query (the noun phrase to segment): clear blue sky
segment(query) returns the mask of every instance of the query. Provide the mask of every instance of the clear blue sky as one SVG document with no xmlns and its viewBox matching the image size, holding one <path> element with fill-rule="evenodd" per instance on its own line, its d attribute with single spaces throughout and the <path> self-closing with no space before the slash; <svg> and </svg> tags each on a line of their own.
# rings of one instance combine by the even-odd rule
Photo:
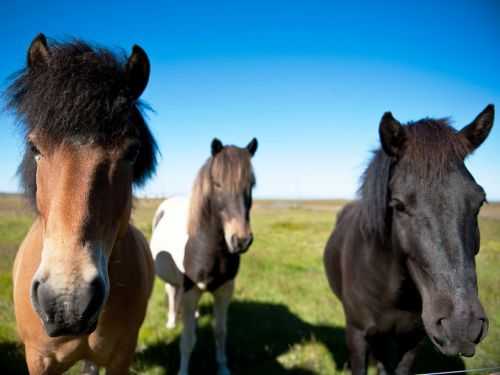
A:
<svg viewBox="0 0 500 375">
<path fill-rule="evenodd" d="M 223 142 L 243 145 L 256 135 L 260 145 L 254 160 L 258 184 L 256 192 L 257 197 L 306 198 L 353 197 L 371 150 L 378 146 L 378 122 L 384 111 L 391 110 L 400 121 L 417 120 L 425 116 L 452 117 L 457 128 L 466 125 L 490 102 L 500 111 L 500 1 L 341 1 L 178 1 L 144 2 L 66 1 L 6 1 L 0 2 L 0 34 L 2 38 L 0 76 L 3 87 L 7 75 L 24 66 L 27 46 L 38 31 L 57 39 L 76 36 L 105 46 L 129 48 L 136 42 L 149 53 L 152 66 L 150 83 L 143 97 L 156 111 L 149 114 L 149 123 L 160 144 L 162 155 L 157 175 L 139 194 L 163 195 L 188 192 L 196 171 L 209 154 L 211 139 L 217 135 Z M 470 170 L 492 199 L 500 200 L 500 113 L 489 140 L 467 161 Z M 9 116 L 0 113 L 0 191 L 16 191 L 18 187 L 15 171 L 21 156 L 20 138 Z"/>
</svg>

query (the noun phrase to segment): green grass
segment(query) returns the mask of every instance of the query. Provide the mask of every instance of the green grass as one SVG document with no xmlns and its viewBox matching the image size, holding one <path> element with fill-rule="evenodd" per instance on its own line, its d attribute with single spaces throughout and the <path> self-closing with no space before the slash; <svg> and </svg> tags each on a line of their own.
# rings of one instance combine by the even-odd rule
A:
<svg viewBox="0 0 500 375">
<path fill-rule="evenodd" d="M 0 195 L 0 367 L 3 373 L 21 374 L 26 372 L 23 355 L 17 340 L 14 315 L 12 301 L 12 288 L 11 271 L 14 258 L 18 247 L 25 235 L 33 219 L 33 216 L 24 203 L 17 196 L 8 196 Z"/>
<path fill-rule="evenodd" d="M 344 202 L 325 201 L 303 203 L 262 201 L 257 203 L 252 216 L 255 241 L 251 249 L 243 258 L 235 295 L 229 314 L 228 354 L 230 367 L 234 374 L 291 374 L 304 375 L 341 373 L 345 371 L 347 356 L 345 345 L 343 308 L 327 286 L 321 260 L 324 245 L 334 224 L 336 211 Z M 417 360 L 418 370 L 431 371 L 494 366 L 500 364 L 500 290 L 498 280 L 498 271 L 500 264 L 500 205 L 489 205 L 481 219 L 482 248 L 477 260 L 481 297 L 490 318 L 490 331 L 488 337 L 478 348 L 476 356 L 470 359 L 446 358 L 437 353 L 430 345 L 426 345 Z M 16 248 L 26 232 L 33 217 L 27 211 L 11 201 L 4 203 L 5 197 L 0 197 L 0 364 L 2 374 L 25 374 L 24 360 L 16 339 L 11 301 L 10 267 Z M 141 331 L 133 372 L 140 374 L 176 374 L 179 362 L 179 342 L 180 326 L 171 332 L 165 328 L 164 286 L 157 279 L 146 319 Z M 213 337 L 211 328 L 212 316 L 212 298 L 205 294 L 201 303 L 197 344 L 192 359 L 192 374 L 211 374 L 215 369 Z M 158 201 L 150 200 L 138 200 L 134 214 L 134 223 L 149 237 L 151 230 L 151 220 Z"/>
</svg>

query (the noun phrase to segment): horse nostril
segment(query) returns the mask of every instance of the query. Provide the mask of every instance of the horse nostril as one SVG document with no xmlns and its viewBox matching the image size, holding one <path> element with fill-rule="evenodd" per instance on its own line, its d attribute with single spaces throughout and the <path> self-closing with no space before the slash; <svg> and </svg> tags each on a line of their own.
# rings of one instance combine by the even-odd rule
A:
<svg viewBox="0 0 500 375">
<path fill-rule="evenodd" d="M 249 248 L 253 242 L 253 234 L 250 234 L 247 238 L 245 242 L 245 248 Z"/>
<path fill-rule="evenodd" d="M 38 310 L 39 309 L 38 292 L 40 285 L 40 281 L 36 280 L 34 280 L 32 284 L 31 295 L 32 302 L 36 310 Z"/>
<path fill-rule="evenodd" d="M 45 283 L 42 283 L 38 280 L 34 280 L 32 286 L 31 298 L 35 309 L 39 314 L 42 319 L 46 322 L 50 322 L 54 321 L 55 316 L 54 301 L 55 297 L 50 289 Z"/>
<path fill-rule="evenodd" d="M 475 335 L 475 339 L 471 341 L 475 344 L 478 344 L 486 337 L 488 329 L 488 319 L 486 318 L 479 318 L 480 324 L 478 333 Z"/>
<path fill-rule="evenodd" d="M 81 309 L 81 318 L 84 320 L 88 320 L 94 317 L 102 305 L 105 297 L 105 286 L 101 278 L 97 277 L 90 284 L 86 291 L 82 294 L 80 303 Z"/>
<path fill-rule="evenodd" d="M 32 294 L 33 298 L 37 299 L 37 295 L 40 284 L 40 281 L 36 280 L 34 280 L 32 286 Z"/>
<path fill-rule="evenodd" d="M 233 250 L 234 250 L 238 249 L 239 245 L 239 241 L 237 236 L 233 234 L 231 237 L 231 246 Z"/>
<path fill-rule="evenodd" d="M 437 329 L 438 333 L 443 334 L 445 329 L 446 318 L 442 317 L 438 319 L 437 319 L 435 324 Z"/>
</svg>

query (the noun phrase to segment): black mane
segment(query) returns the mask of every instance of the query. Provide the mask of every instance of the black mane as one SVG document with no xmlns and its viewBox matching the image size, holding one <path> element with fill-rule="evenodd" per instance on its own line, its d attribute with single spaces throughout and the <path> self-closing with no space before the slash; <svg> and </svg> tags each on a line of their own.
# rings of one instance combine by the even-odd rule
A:
<svg viewBox="0 0 500 375">
<path fill-rule="evenodd" d="M 392 160 L 381 148 L 375 151 L 367 168 L 362 175 L 360 187 L 358 191 L 359 200 L 358 211 L 361 229 L 366 236 L 373 235 L 378 238 L 384 238 L 385 232 L 386 213 L 388 200 L 388 189 Z"/>
<path fill-rule="evenodd" d="M 405 125 L 406 140 L 403 154 L 399 161 L 389 156 L 380 148 L 376 150 L 368 166 L 362 175 L 360 187 L 358 191 L 359 200 L 357 208 L 362 232 L 367 236 L 373 235 L 377 238 L 384 239 L 386 232 L 387 211 L 389 191 L 389 182 L 393 166 L 401 160 L 400 167 L 405 168 L 407 172 L 416 174 L 422 183 L 418 188 L 429 188 L 429 181 L 439 182 L 440 177 L 445 175 L 451 166 L 458 161 L 463 161 L 471 150 L 471 146 L 465 138 L 452 127 L 447 119 L 430 119 L 426 118 L 417 122 L 411 122 Z"/>
<path fill-rule="evenodd" d="M 47 65 L 27 67 L 15 74 L 6 92 L 7 109 L 13 112 L 21 125 L 25 136 L 36 130 L 52 146 L 56 146 L 65 140 L 83 142 L 94 142 L 104 145 L 118 144 L 127 137 L 136 137 L 142 146 L 134 169 L 134 184 L 140 186 L 155 172 L 157 147 L 142 114 L 143 105 L 133 98 L 127 86 L 126 75 L 126 57 L 123 51 L 115 55 L 108 50 L 92 46 L 82 41 L 77 40 L 67 43 L 51 42 L 50 47 L 50 57 Z M 33 155 L 27 141 L 25 153 L 18 170 L 24 190 L 30 199 L 34 199 L 36 191 L 35 178 L 36 167 Z"/>
</svg>

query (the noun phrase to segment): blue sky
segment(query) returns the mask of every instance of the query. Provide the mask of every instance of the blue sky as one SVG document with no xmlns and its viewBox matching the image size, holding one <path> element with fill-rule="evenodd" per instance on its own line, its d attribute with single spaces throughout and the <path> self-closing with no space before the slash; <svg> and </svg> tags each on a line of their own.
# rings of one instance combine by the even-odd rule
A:
<svg viewBox="0 0 500 375">
<path fill-rule="evenodd" d="M 128 51 L 135 42 L 147 50 L 152 66 L 150 83 L 142 98 L 156 110 L 149 114 L 149 124 L 160 145 L 162 154 L 157 175 L 138 194 L 165 195 L 189 192 L 194 175 L 209 153 L 211 139 L 216 135 L 225 143 L 244 145 L 255 135 L 260 143 L 254 162 L 257 175 L 256 197 L 305 198 L 352 198 L 371 151 L 378 146 L 378 122 L 385 111 L 390 110 L 402 122 L 423 118 L 451 116 L 457 129 L 466 125 L 489 103 L 500 104 L 500 3 L 496 1 L 348 1 L 203 1 L 119 2 L 7 1 L 0 3 L 2 46 L 0 81 L 4 88 L 7 76 L 22 67 L 26 59 L 26 49 L 38 31 L 56 39 L 76 37 L 114 48 L 122 47 Z M 497 122 L 487 142 L 468 160 L 468 166 L 491 200 L 500 200 L 500 126 Z M 21 156 L 20 137 L 11 117 L 4 113 L 0 117 L 0 191 L 15 191 L 19 188 L 15 172 Z"/>
</svg>

